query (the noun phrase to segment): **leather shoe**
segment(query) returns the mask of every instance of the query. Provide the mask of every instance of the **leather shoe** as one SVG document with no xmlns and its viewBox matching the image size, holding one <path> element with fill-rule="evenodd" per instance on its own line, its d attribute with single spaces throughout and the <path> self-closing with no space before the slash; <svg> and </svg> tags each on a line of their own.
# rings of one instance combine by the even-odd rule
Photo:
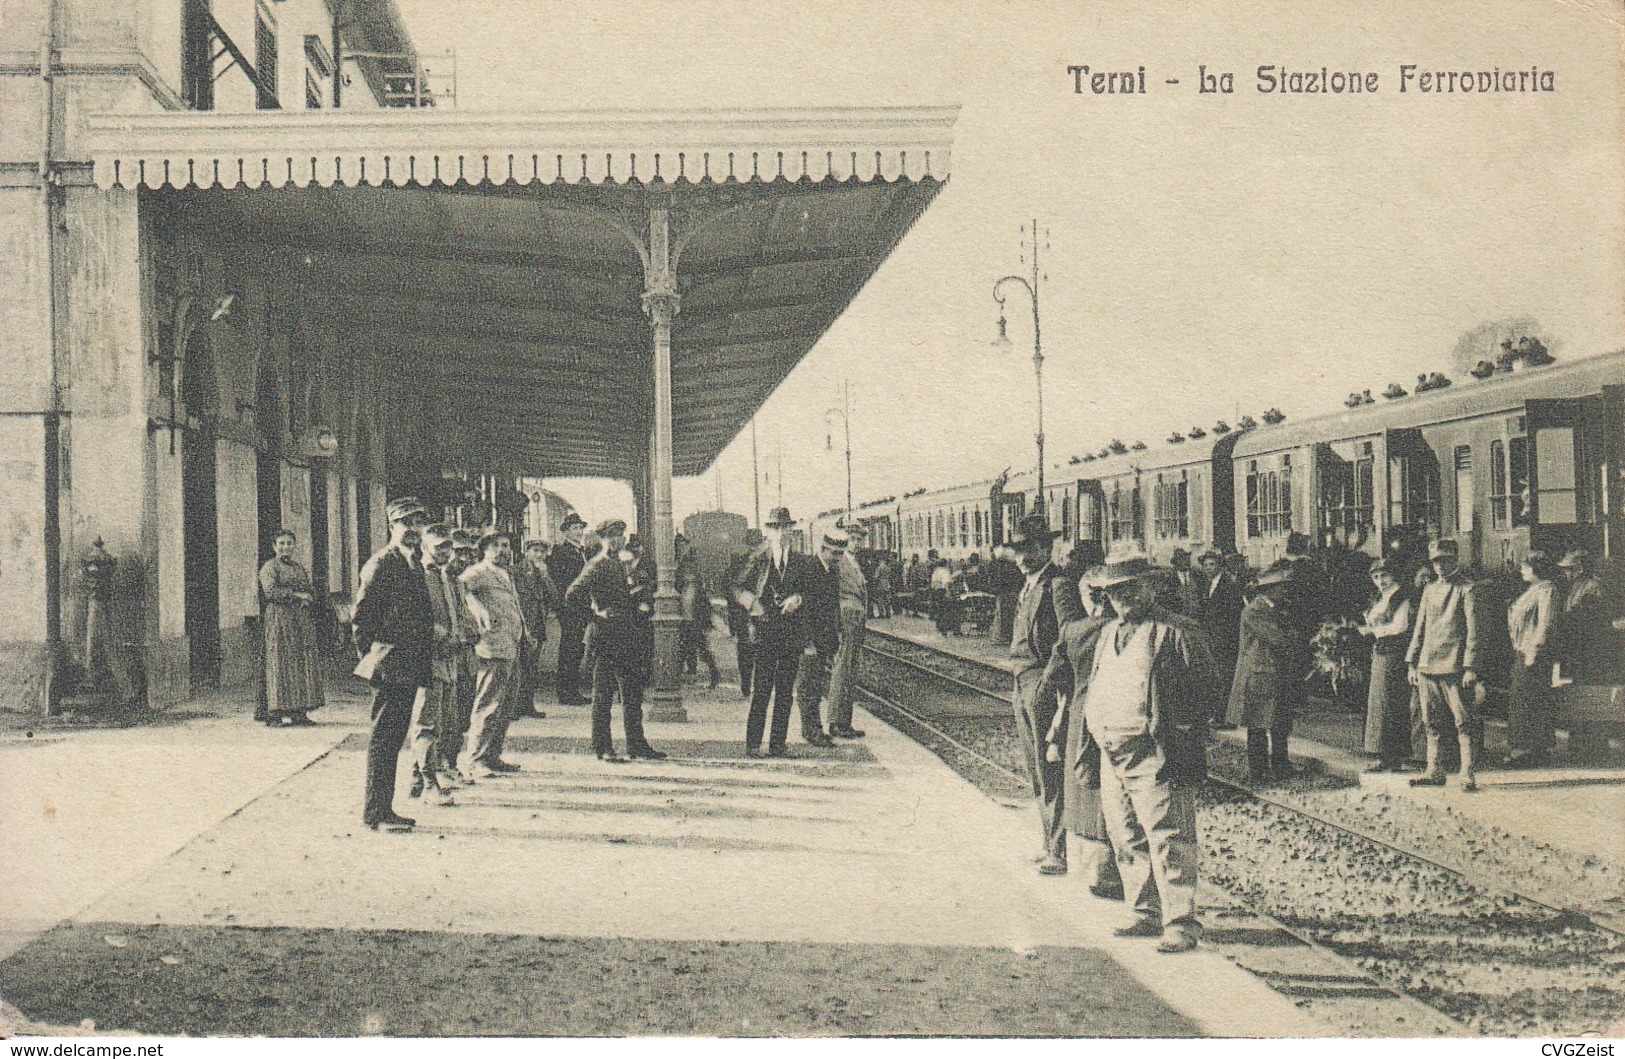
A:
<svg viewBox="0 0 1625 1059">
<path fill-rule="evenodd" d="M 599 761 L 607 763 L 626 763 L 628 759 L 611 750 L 610 751 L 604 752 L 599 752 L 596 756 Z"/>
<path fill-rule="evenodd" d="M 866 732 L 847 726 L 846 727 L 832 728 L 830 732 L 832 737 L 845 739 L 856 739 L 863 738 Z"/>
<path fill-rule="evenodd" d="M 767 751 L 767 757 L 788 757 L 788 751 L 786 747 L 781 746 L 777 747 L 770 747 Z"/>
<path fill-rule="evenodd" d="M 1198 942 L 1195 935 L 1184 931 L 1171 931 L 1164 934 L 1156 946 L 1156 952 L 1167 954 L 1172 954 L 1185 952 L 1193 950 L 1197 947 Z"/>
<path fill-rule="evenodd" d="M 1107 900 L 1122 900 L 1125 895 L 1124 890 L 1121 884 L 1111 884 L 1095 883 L 1088 887 L 1089 893 L 1096 897 Z"/>
<path fill-rule="evenodd" d="M 649 760 L 657 761 L 666 759 L 668 755 L 650 746 L 646 745 L 638 748 L 629 750 L 627 756 L 632 759 Z"/>
<path fill-rule="evenodd" d="M 405 831 L 414 828 L 416 823 L 414 819 L 401 816 L 393 812 L 376 820 L 366 822 L 367 826 L 373 830 Z"/>
<path fill-rule="evenodd" d="M 822 748 L 830 748 L 836 745 L 834 740 L 829 736 L 822 733 L 817 733 L 806 736 L 805 741 L 812 746 Z"/>
<path fill-rule="evenodd" d="M 1409 787 L 1444 787 L 1446 778 L 1441 774 L 1430 774 L 1415 777 L 1409 780 Z"/>
<path fill-rule="evenodd" d="M 753 759 L 761 759 L 767 755 L 761 749 L 753 747 L 747 747 L 745 750 L 745 757 Z"/>
<path fill-rule="evenodd" d="M 1058 857 L 1046 856 L 1038 865 L 1037 871 L 1043 875 L 1055 876 L 1067 874 L 1068 869 L 1067 860 Z"/>
<path fill-rule="evenodd" d="M 1125 926 L 1114 928 L 1112 932 L 1114 936 L 1124 938 L 1143 938 L 1160 937 L 1164 934 L 1161 924 L 1149 919 L 1139 919 L 1131 924 Z"/>
<path fill-rule="evenodd" d="M 521 766 L 510 762 L 498 759 L 488 763 L 488 767 L 499 773 L 516 773 L 522 770 Z"/>
<path fill-rule="evenodd" d="M 543 711 L 533 710 L 522 712 L 517 715 L 517 719 L 545 719 L 547 714 Z"/>
</svg>

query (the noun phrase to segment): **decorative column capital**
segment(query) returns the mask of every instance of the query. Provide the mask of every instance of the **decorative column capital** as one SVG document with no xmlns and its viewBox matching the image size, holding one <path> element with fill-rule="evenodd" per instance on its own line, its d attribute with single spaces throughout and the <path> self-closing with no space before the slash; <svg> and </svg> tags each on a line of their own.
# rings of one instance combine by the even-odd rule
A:
<svg viewBox="0 0 1625 1059">
<path fill-rule="evenodd" d="M 642 296 L 642 309 L 656 326 L 670 326 L 673 319 L 680 310 L 680 296 L 677 292 L 675 283 L 653 285 Z"/>
</svg>

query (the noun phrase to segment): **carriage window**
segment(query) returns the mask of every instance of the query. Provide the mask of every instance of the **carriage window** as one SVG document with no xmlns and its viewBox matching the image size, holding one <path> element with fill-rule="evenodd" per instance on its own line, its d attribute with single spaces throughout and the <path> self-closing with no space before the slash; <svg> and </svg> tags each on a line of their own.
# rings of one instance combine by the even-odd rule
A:
<svg viewBox="0 0 1625 1059">
<path fill-rule="evenodd" d="M 1540 428 L 1536 433 L 1536 515 L 1542 524 L 1574 524 L 1578 519 L 1577 485 L 1574 429 L 1569 427 Z"/>
<path fill-rule="evenodd" d="M 1189 495 L 1188 484 L 1182 472 L 1181 480 L 1165 482 L 1160 474 L 1153 488 L 1153 520 L 1157 538 L 1162 540 L 1189 537 Z"/>
<path fill-rule="evenodd" d="M 1080 493 L 1079 501 L 1078 530 L 1079 539 L 1096 539 L 1098 531 L 1098 510 L 1097 499 L 1093 494 L 1085 493 Z"/>
<path fill-rule="evenodd" d="M 1366 442 L 1351 452 L 1353 459 L 1346 459 L 1329 446 L 1322 447 L 1319 456 L 1321 470 L 1319 495 L 1320 526 L 1342 536 L 1368 533 L 1374 529 L 1374 457 L 1372 443 Z"/>
<path fill-rule="evenodd" d="M 1205 528 L 1203 498 L 1203 477 L 1199 472 L 1190 483 L 1188 494 L 1189 521 L 1191 533 L 1198 536 L 1205 536 Z"/>
<path fill-rule="evenodd" d="M 1473 515 L 1474 487 L 1472 463 L 1472 450 L 1470 446 L 1457 446 L 1454 451 L 1455 493 L 1455 528 L 1457 532 L 1467 532 L 1473 530 Z"/>
<path fill-rule="evenodd" d="M 1111 526 L 1111 541 L 1118 541 L 1138 538 L 1138 501 L 1137 490 L 1123 490 L 1121 483 L 1116 483 L 1114 487 L 1109 506 Z"/>
<path fill-rule="evenodd" d="M 1391 458 L 1389 491 L 1391 524 L 1395 526 L 1419 526 L 1436 533 L 1440 530 L 1439 490 L 1436 464 L 1431 458 L 1413 454 Z"/>
<path fill-rule="evenodd" d="M 1249 473 L 1247 478 L 1248 534 L 1249 538 L 1287 536 L 1291 531 L 1291 489 L 1290 466 L 1285 464 L 1280 471 L 1261 471 L 1256 461 L 1249 464 Z"/>
<path fill-rule="evenodd" d="M 1505 529 L 1527 524 L 1529 474 L 1527 438 L 1519 436 L 1504 442 L 1497 440 L 1491 442 L 1492 528 Z"/>
</svg>

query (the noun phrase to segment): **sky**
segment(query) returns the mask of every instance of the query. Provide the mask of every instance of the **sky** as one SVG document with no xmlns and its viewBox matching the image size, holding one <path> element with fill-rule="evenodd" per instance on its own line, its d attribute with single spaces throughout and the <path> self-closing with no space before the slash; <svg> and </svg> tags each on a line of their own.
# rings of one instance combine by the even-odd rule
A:
<svg viewBox="0 0 1625 1059">
<path fill-rule="evenodd" d="M 659 3 L 558 0 L 399 0 L 421 51 L 455 50 L 459 112 L 585 108 L 960 105 L 951 182 L 858 297 L 757 415 L 762 511 L 781 499 L 799 516 L 845 504 L 840 418 L 825 417 L 849 379 L 855 500 L 956 484 L 1034 465 L 1035 407 L 1029 311 L 1012 305 L 1009 353 L 995 350 L 994 280 L 1029 268 L 1026 225 L 1039 221 L 1046 431 L 1051 464 L 1117 439 L 1155 442 L 1172 432 L 1278 406 L 1292 419 L 1337 410 L 1346 394 L 1449 368 L 1460 336 L 1492 320 L 1532 318 L 1561 360 L 1625 348 L 1625 119 L 1619 6 L 1590 0 L 1344 0 L 997 2 L 991 0 Z M 750 429 L 744 430 L 705 477 L 676 481 L 675 516 L 716 507 L 753 514 Z M 1482 94 L 1399 92 L 1403 64 L 1428 70 L 1551 70 L 1556 92 Z M 1377 92 L 1347 95 L 1259 93 L 1257 67 L 1376 73 Z M 1147 72 L 1146 95 L 1077 94 L 1068 65 Z M 631 513 L 624 487 L 566 481 L 553 484 L 590 515 Z M 1234 93 L 1198 93 L 1200 67 L 1233 74 Z"/>
</svg>

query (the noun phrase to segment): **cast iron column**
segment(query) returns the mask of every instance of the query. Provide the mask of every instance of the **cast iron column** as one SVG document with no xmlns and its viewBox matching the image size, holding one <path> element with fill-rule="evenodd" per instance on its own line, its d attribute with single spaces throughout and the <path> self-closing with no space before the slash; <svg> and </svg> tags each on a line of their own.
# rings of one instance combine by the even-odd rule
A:
<svg viewBox="0 0 1625 1059">
<path fill-rule="evenodd" d="M 650 693 L 650 719 L 658 721 L 687 721 L 680 685 L 681 662 L 679 644 L 682 617 L 676 585 L 672 489 L 673 459 L 672 422 L 671 330 L 680 302 L 671 255 L 668 208 L 662 205 L 651 207 L 645 291 L 641 303 L 651 321 L 653 333 L 653 433 L 649 474 L 653 545 L 658 574 L 654 615 L 655 655 L 654 678 Z"/>
</svg>

